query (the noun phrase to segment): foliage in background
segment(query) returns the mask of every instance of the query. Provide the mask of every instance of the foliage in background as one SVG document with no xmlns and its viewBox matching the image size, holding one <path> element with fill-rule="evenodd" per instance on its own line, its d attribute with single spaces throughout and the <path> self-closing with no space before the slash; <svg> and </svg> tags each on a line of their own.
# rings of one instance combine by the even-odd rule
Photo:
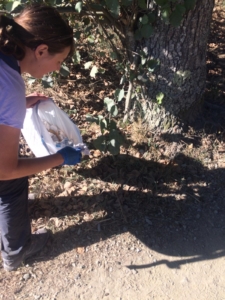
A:
<svg viewBox="0 0 225 300">
<path fill-rule="evenodd" d="M 94 45 L 99 37 L 106 39 L 112 50 L 110 54 L 111 60 L 117 60 L 118 68 L 122 74 L 120 82 L 121 87 L 115 91 L 115 99 L 104 98 L 104 102 L 106 114 L 95 117 L 87 116 L 87 120 L 99 124 L 102 134 L 94 143 L 95 147 L 102 151 L 108 151 L 113 154 L 119 153 L 120 145 L 123 143 L 116 125 L 116 119 L 118 112 L 117 106 L 120 101 L 125 99 L 124 112 L 124 122 L 128 121 L 131 102 L 131 98 L 133 102 L 145 98 L 145 87 L 151 80 L 151 74 L 156 68 L 161 63 L 153 58 L 149 58 L 147 54 L 141 46 L 141 39 L 147 39 L 153 34 L 159 20 L 163 20 L 166 24 L 174 26 L 180 26 L 183 18 L 188 11 L 194 8 L 196 0 L 100 0 L 96 1 L 88 0 L 79 1 L 67 0 L 38 0 L 34 1 L 30 0 L 22 0 L 12 1 L 2 0 L 1 9 L 8 13 L 15 14 L 20 11 L 22 6 L 27 3 L 38 2 L 43 2 L 56 7 L 63 14 L 65 14 L 70 23 L 74 28 L 74 38 L 78 44 L 80 39 L 85 36 L 88 42 Z M 92 52 L 93 60 L 86 62 L 84 66 L 86 69 L 90 69 L 90 76 L 94 77 L 99 73 L 103 73 L 104 69 L 101 68 L 96 64 L 95 57 Z M 54 74 L 43 77 L 42 82 L 45 87 L 52 86 L 58 75 Z M 72 61 L 73 64 L 78 64 L 82 61 L 79 51 L 75 51 Z M 60 71 L 61 76 L 65 77 L 69 75 L 69 66 L 63 65 Z M 155 100 L 161 106 L 164 97 L 163 93 L 159 93 Z M 122 47 L 117 47 L 119 42 Z M 35 80 L 31 78 L 31 83 Z M 101 55 L 100 51 L 97 55 Z"/>
</svg>

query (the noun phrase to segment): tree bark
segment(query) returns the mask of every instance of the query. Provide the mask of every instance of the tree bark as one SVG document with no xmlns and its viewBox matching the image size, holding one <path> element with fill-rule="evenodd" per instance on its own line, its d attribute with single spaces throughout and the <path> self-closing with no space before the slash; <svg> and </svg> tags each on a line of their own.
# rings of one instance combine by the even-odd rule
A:
<svg viewBox="0 0 225 300">
<path fill-rule="evenodd" d="M 154 34 L 148 39 L 142 40 L 142 48 L 147 54 L 149 58 L 158 59 L 160 63 L 155 72 L 149 74 L 150 82 L 145 88 L 147 96 L 147 100 L 142 100 L 142 107 L 144 114 L 144 118 L 149 125 L 150 129 L 157 129 L 161 131 L 167 131 L 175 126 L 178 119 L 185 120 L 196 114 L 197 106 L 201 100 L 205 89 L 206 77 L 206 59 L 207 41 L 210 27 L 212 12 L 214 5 L 214 0 L 197 0 L 195 8 L 188 13 L 178 28 L 168 25 L 161 21 L 157 25 Z M 159 93 L 164 93 L 163 102 L 159 105 L 156 100 Z"/>
</svg>

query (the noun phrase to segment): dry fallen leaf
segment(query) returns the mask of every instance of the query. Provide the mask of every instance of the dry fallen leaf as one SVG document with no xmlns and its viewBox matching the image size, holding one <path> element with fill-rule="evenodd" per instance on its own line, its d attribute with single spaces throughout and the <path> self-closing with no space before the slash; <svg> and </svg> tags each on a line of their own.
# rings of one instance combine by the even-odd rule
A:
<svg viewBox="0 0 225 300">
<path fill-rule="evenodd" d="M 94 157 L 100 157 L 101 155 L 101 151 L 99 150 L 95 150 L 93 154 Z"/>
<path fill-rule="evenodd" d="M 86 213 L 83 217 L 83 219 L 87 222 L 93 220 L 94 216 L 91 214 Z"/>
<path fill-rule="evenodd" d="M 79 254 L 83 254 L 85 252 L 85 248 L 83 247 L 79 247 L 76 249 Z"/>
<path fill-rule="evenodd" d="M 69 189 L 72 185 L 72 183 L 70 182 L 65 182 L 64 187 L 65 190 Z"/>
<path fill-rule="evenodd" d="M 56 227 L 60 227 L 62 224 L 62 220 L 58 219 L 60 218 L 54 217 L 49 219 L 51 220 L 49 221 L 53 221 Z"/>
</svg>

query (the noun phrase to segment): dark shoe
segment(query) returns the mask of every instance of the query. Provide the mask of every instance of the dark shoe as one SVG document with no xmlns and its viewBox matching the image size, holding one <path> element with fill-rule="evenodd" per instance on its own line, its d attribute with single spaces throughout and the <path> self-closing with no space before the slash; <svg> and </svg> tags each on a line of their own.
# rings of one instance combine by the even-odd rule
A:
<svg viewBox="0 0 225 300">
<path fill-rule="evenodd" d="M 31 241 L 27 249 L 24 253 L 23 257 L 16 260 L 12 260 L 12 261 L 3 259 L 3 266 L 6 271 L 12 271 L 18 268 L 21 264 L 23 262 L 27 259 L 40 251 L 46 244 L 48 240 L 50 234 L 48 233 L 50 232 L 43 228 L 38 230 L 31 235 Z"/>
</svg>

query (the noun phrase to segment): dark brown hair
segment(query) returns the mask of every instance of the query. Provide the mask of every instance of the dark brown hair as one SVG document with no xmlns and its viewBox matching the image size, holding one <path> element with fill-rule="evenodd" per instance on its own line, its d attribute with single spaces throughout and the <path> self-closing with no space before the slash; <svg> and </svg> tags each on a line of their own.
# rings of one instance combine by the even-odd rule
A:
<svg viewBox="0 0 225 300">
<path fill-rule="evenodd" d="M 62 52 L 65 48 L 70 47 L 70 51 L 69 55 L 73 54 L 74 48 L 73 30 L 61 16 L 57 10 L 53 7 L 41 4 L 35 4 L 25 7 L 23 10 L 15 19 L 11 19 L 8 17 L 0 15 L 0 51 L 8 55 L 13 55 L 16 59 L 21 60 L 25 57 L 25 46 L 34 49 L 41 44 L 47 44 L 49 53 L 53 54 Z"/>
</svg>

